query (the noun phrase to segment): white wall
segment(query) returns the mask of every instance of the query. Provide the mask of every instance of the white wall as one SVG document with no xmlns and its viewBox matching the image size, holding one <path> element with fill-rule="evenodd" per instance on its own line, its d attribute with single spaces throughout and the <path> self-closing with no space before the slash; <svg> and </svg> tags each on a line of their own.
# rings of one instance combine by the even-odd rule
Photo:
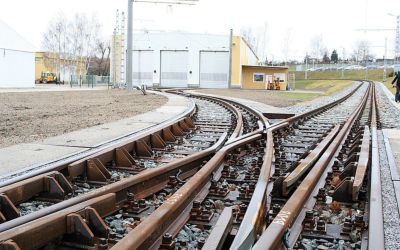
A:
<svg viewBox="0 0 400 250">
<path fill-rule="evenodd" d="M 188 84 L 191 85 L 199 85 L 200 81 L 199 75 L 200 63 L 200 51 L 229 51 L 229 35 L 194 34 L 183 32 L 173 32 L 169 33 L 158 33 L 134 34 L 133 39 L 133 50 L 153 50 L 154 61 L 153 66 L 157 73 L 153 73 L 153 83 L 160 84 L 160 79 L 161 51 L 166 50 L 181 50 L 188 51 L 189 62 L 188 68 Z M 189 71 L 193 72 L 189 75 Z"/>
<path fill-rule="evenodd" d="M 35 85 L 35 52 L 29 52 L 10 50 L 0 48 L 0 88 L 6 88 L 23 87 L 21 88 L 34 87 Z"/>
<path fill-rule="evenodd" d="M 0 88 L 25 87 L 34 87 L 35 75 L 35 48 L 27 41 L 3 22 L 0 19 Z"/>
</svg>

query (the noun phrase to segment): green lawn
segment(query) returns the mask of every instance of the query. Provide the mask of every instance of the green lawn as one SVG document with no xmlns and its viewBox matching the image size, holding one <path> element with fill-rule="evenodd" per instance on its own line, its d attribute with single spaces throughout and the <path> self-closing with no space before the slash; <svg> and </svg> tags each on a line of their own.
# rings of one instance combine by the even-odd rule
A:
<svg viewBox="0 0 400 250">
<path fill-rule="evenodd" d="M 288 92 L 284 93 L 278 93 L 273 95 L 281 97 L 285 98 L 288 98 L 305 101 L 314 99 L 320 95 L 319 93 L 301 93 Z"/>
<path fill-rule="evenodd" d="M 309 71 L 308 74 L 307 80 L 340 80 L 342 77 L 342 71 Z M 366 70 L 345 70 L 344 73 L 344 79 L 359 80 L 364 80 L 366 75 Z M 372 69 L 368 71 L 368 80 L 378 81 L 382 82 L 383 78 L 383 69 Z M 305 71 L 296 71 L 295 76 L 296 82 L 305 79 Z M 393 72 L 393 69 L 387 69 L 387 77 L 389 80 L 389 74 Z"/>
</svg>

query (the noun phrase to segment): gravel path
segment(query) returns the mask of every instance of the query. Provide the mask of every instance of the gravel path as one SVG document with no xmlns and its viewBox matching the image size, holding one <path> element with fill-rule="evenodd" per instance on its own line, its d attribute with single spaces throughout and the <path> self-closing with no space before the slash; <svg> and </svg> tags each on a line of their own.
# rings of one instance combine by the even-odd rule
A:
<svg viewBox="0 0 400 250">
<path fill-rule="evenodd" d="M 14 145 L 22 143 L 27 143 L 94 126 L 123 119 L 144 113 L 159 108 L 167 103 L 168 98 L 151 93 L 145 96 L 141 92 L 136 90 L 131 93 L 114 89 L 111 90 L 77 91 L 43 92 L 0 93 L 0 148 L 8 147 Z"/>
<path fill-rule="evenodd" d="M 382 189 L 383 211 L 384 224 L 385 238 L 385 245 L 386 249 L 400 249 L 400 218 L 398 210 L 396 196 L 395 197 L 394 187 L 391 176 L 390 168 L 388 162 L 384 141 L 384 137 L 382 131 L 378 129 L 378 139 L 380 163 L 381 177 Z"/>
</svg>

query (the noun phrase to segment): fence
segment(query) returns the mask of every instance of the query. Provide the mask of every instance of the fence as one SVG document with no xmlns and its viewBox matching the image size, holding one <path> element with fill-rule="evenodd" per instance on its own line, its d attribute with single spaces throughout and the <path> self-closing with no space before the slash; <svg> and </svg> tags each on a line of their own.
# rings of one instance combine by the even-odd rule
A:
<svg viewBox="0 0 400 250">
<path fill-rule="evenodd" d="M 385 65 L 385 63 L 383 62 L 379 62 L 357 63 L 347 63 L 343 64 L 339 62 L 340 63 L 332 64 L 315 64 L 311 63 L 307 64 L 307 71 L 342 71 L 344 66 L 344 70 L 365 70 L 366 68 L 371 69 L 383 69 Z M 387 62 L 386 61 L 386 69 L 395 69 L 395 73 L 396 72 L 400 71 L 400 65 L 395 65 L 393 61 Z M 301 64 L 303 65 L 291 66 L 289 70 L 292 71 L 305 71 L 306 69 L 306 64 Z"/>
<path fill-rule="evenodd" d="M 110 76 L 104 76 L 86 75 L 71 75 L 71 81 L 70 83 L 71 87 L 76 86 L 82 87 L 83 86 L 91 87 L 93 88 L 95 86 L 110 86 L 110 84 L 113 85 L 110 82 Z"/>
</svg>

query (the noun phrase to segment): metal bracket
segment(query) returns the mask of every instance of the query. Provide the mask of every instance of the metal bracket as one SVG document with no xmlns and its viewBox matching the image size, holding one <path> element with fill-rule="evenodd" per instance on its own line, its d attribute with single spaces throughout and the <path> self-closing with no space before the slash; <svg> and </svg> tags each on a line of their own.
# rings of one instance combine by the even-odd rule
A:
<svg viewBox="0 0 400 250">
<path fill-rule="evenodd" d="M 108 238 L 108 229 L 96 210 L 90 207 L 88 207 L 83 210 L 78 212 L 67 215 L 67 234 L 66 239 L 67 241 L 88 246 L 94 246 L 94 237 L 104 238 Z"/>
<path fill-rule="evenodd" d="M 87 170 L 86 170 L 88 181 L 93 183 L 95 182 L 101 184 L 109 183 L 111 176 L 109 172 L 100 161 L 99 159 L 95 158 L 94 158 L 90 160 L 87 160 Z"/>
<path fill-rule="evenodd" d="M 137 155 L 137 156 L 147 158 L 152 158 L 154 154 L 154 153 L 146 143 L 146 142 L 142 140 L 139 140 L 135 142 L 135 147 Z"/>
<path fill-rule="evenodd" d="M 2 223 L 8 220 L 11 220 L 20 217 L 20 213 L 19 212 L 11 201 L 6 195 L 2 194 L 0 194 L 0 205 L 1 203 L 0 211 L 1 209 L 0 216 L 0 223 Z"/>
</svg>

